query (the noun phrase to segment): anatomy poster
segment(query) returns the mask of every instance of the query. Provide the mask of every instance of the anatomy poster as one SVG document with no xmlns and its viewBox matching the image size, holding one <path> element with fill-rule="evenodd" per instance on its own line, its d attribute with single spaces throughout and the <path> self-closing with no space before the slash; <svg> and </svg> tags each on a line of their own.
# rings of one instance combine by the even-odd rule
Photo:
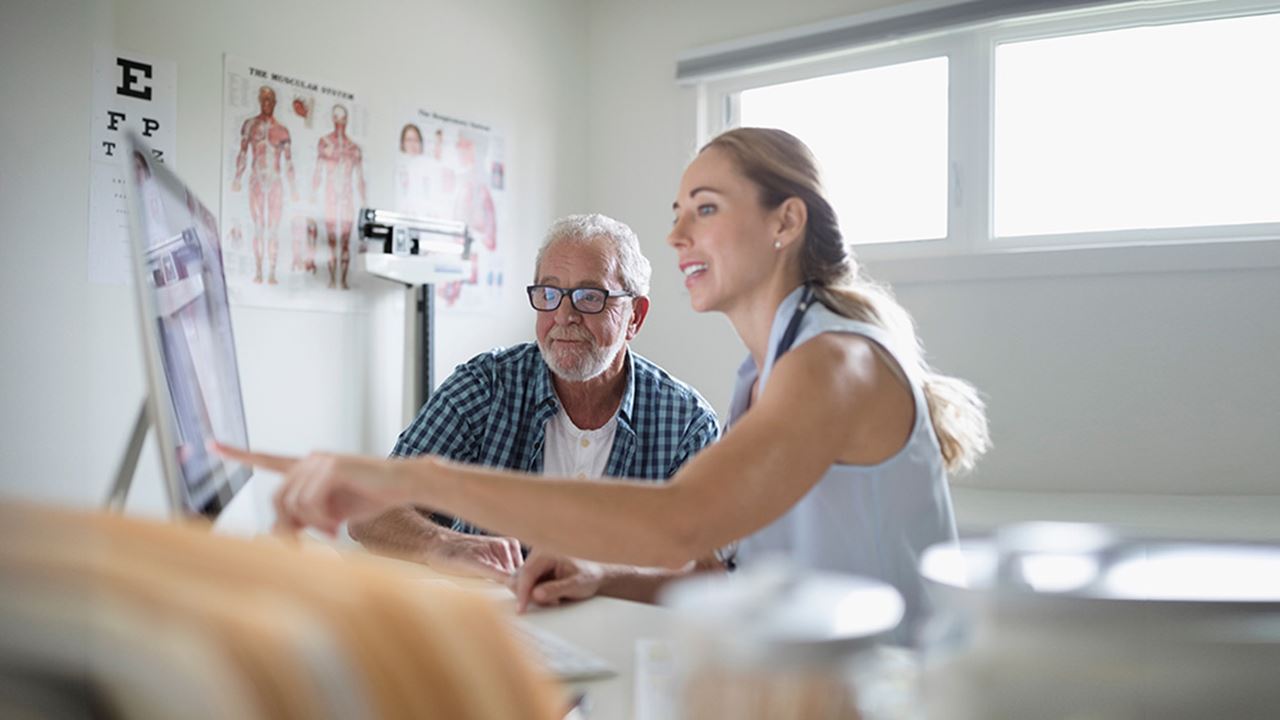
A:
<svg viewBox="0 0 1280 720">
<path fill-rule="evenodd" d="M 440 284 L 435 290 L 438 311 L 467 311 L 491 314 L 499 312 L 504 271 L 502 238 L 509 233 L 506 218 L 506 170 L 503 138 L 486 125 L 423 109 L 406 113 L 406 121 L 400 126 L 395 174 L 395 209 L 401 213 L 466 222 L 471 239 L 471 271 L 466 281 Z"/>
<path fill-rule="evenodd" d="M 308 310 L 359 311 L 365 308 L 361 285 L 380 281 L 361 270 L 357 213 L 367 202 L 365 151 L 369 120 L 364 98 L 347 88 L 315 78 L 226 56 L 224 82 L 221 206 L 224 262 L 231 301 L 237 304 Z"/>
<path fill-rule="evenodd" d="M 126 131 L 132 131 L 150 147 L 153 160 L 174 169 L 176 141 L 176 63 L 136 53 L 96 48 L 94 54 L 92 101 L 92 123 L 90 139 L 91 173 L 89 215 L 88 273 L 90 281 L 99 284 L 129 285 L 132 277 L 129 215 L 124 162 Z"/>
</svg>

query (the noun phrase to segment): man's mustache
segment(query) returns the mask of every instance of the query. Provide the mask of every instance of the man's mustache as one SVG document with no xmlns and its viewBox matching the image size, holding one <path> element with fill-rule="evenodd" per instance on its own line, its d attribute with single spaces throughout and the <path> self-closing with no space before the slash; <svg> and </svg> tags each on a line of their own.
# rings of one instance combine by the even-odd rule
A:
<svg viewBox="0 0 1280 720">
<path fill-rule="evenodd" d="M 592 342 L 590 334 L 584 331 L 564 329 L 565 330 L 555 330 L 549 331 L 547 336 L 549 340 L 574 341 Z"/>
</svg>

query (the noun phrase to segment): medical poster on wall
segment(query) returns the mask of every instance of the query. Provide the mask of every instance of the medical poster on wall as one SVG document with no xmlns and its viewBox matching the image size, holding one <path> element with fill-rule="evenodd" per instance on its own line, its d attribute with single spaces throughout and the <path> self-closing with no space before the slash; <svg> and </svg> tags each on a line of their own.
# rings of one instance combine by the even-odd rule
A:
<svg viewBox="0 0 1280 720">
<path fill-rule="evenodd" d="M 132 277 L 129 215 L 124 164 L 121 159 L 127 131 L 133 131 L 152 148 L 153 160 L 174 168 L 176 153 L 176 63 L 137 53 L 100 47 L 94 50 L 91 133 L 90 137 L 91 175 L 89 213 L 88 274 L 91 283 L 130 286 Z"/>
<path fill-rule="evenodd" d="M 504 233 L 509 234 L 506 218 L 506 172 L 504 139 L 487 125 L 420 108 L 405 113 L 406 120 L 399 129 L 395 174 L 395 210 L 402 213 L 465 222 L 472 240 L 470 274 L 464 281 L 440 284 L 435 290 L 438 312 L 499 313 L 504 274 Z"/>
<path fill-rule="evenodd" d="M 364 97 L 349 88 L 302 73 L 225 56 L 224 71 L 221 214 L 224 260 L 230 299 L 233 304 L 305 310 L 349 312 L 367 309 L 362 286 L 377 281 L 360 270 L 357 212 L 367 204 L 365 156 L 369 117 Z"/>
</svg>

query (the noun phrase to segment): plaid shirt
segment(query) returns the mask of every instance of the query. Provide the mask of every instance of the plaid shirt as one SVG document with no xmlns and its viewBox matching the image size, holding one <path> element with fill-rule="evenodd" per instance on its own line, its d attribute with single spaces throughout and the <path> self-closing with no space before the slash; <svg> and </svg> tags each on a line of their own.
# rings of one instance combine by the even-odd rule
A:
<svg viewBox="0 0 1280 720">
<path fill-rule="evenodd" d="M 542 473 L 545 423 L 559 411 L 559 402 L 552 385 L 549 369 L 534 342 L 484 353 L 461 365 L 431 395 L 414 421 L 400 435 L 391 455 L 399 457 L 432 454 L 463 462 L 535 473 Z M 719 436 L 718 418 L 704 399 L 693 389 L 644 358 L 629 350 L 627 382 L 618 412 L 617 430 L 604 473 L 608 476 L 663 481 L 672 476 L 683 463 Z M 455 530 L 477 533 L 477 529 L 460 520 L 452 522 Z"/>
</svg>

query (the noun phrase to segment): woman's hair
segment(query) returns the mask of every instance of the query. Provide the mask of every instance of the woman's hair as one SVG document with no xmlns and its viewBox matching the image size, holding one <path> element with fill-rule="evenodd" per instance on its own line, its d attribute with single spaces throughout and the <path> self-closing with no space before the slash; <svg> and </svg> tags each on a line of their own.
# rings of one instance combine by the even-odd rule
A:
<svg viewBox="0 0 1280 720">
<path fill-rule="evenodd" d="M 844 240 L 834 211 L 824 195 L 817 162 L 808 146 L 792 135 L 778 129 L 740 128 L 722 133 L 701 149 L 715 148 L 726 154 L 746 178 L 759 187 L 762 205 L 772 210 L 791 197 L 799 198 L 807 207 L 807 223 L 800 255 L 801 274 L 820 302 L 841 316 L 875 325 L 888 331 L 899 351 L 908 354 L 900 360 L 918 366 L 931 420 L 948 470 L 954 473 L 969 471 L 990 443 L 984 404 L 974 387 L 963 380 L 938 373 L 928 366 L 911 317 L 886 287 L 870 279 L 861 270 L 848 244 Z"/>
</svg>

